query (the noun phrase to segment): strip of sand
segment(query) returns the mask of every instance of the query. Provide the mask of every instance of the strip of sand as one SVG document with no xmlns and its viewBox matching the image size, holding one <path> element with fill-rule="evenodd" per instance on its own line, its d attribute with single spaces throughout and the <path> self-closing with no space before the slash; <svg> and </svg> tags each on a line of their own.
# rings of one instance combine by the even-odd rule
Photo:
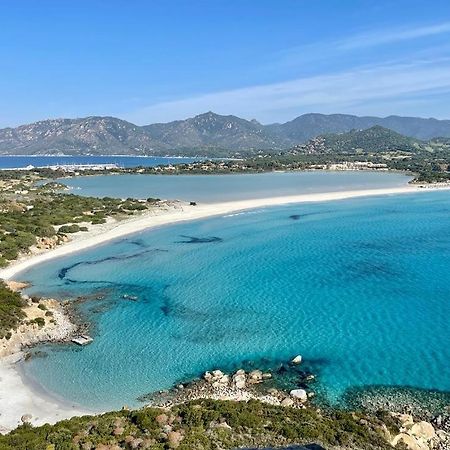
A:
<svg viewBox="0 0 450 450">
<path fill-rule="evenodd" d="M 277 197 L 210 204 L 201 204 L 193 206 L 185 203 L 178 203 L 171 207 L 158 213 L 149 213 L 124 221 L 97 226 L 92 230 L 82 235 L 73 241 L 46 252 L 25 258 L 0 271 L 0 278 L 11 279 L 25 270 L 37 264 L 94 246 L 147 229 L 173 223 L 229 214 L 248 209 L 308 202 L 320 202 L 362 197 L 405 194 L 420 192 L 429 192 L 432 188 L 425 189 L 418 186 L 404 186 L 392 188 L 303 194 L 293 196 Z M 60 403 L 54 398 L 48 397 L 42 392 L 23 380 L 19 370 L 14 366 L 20 355 L 16 354 L 5 358 L 0 358 L 0 432 L 5 432 L 17 427 L 23 414 L 32 414 L 32 422 L 35 426 L 46 422 L 53 423 L 65 418 L 88 413 L 74 406 Z"/>
<path fill-rule="evenodd" d="M 158 213 L 149 213 L 121 222 L 97 226 L 88 232 L 79 235 L 75 240 L 48 251 L 21 259 L 0 271 L 0 278 L 7 280 L 11 279 L 21 272 L 37 264 L 72 253 L 76 252 L 134 233 L 151 228 L 174 223 L 233 213 L 239 211 L 256 208 L 297 203 L 330 201 L 361 197 L 405 194 L 417 192 L 429 192 L 432 188 L 425 189 L 418 186 L 409 186 L 364 190 L 357 190 L 321 193 L 312 193 L 280 197 L 274 197 L 208 204 L 199 204 L 194 206 L 181 202 L 176 207 L 163 210 Z"/>
</svg>

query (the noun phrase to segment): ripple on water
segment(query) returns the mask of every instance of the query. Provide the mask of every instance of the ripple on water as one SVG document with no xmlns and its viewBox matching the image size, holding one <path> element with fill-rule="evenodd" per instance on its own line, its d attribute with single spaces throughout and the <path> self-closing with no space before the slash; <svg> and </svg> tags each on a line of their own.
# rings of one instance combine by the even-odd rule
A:
<svg viewBox="0 0 450 450">
<path fill-rule="evenodd" d="M 95 342 L 81 350 L 68 346 L 45 346 L 46 358 L 31 358 L 24 369 L 51 391 L 86 406 L 114 408 L 133 403 L 141 394 L 170 387 L 173 383 L 213 368 L 235 368 L 245 361 L 285 361 L 300 353 L 318 376 L 317 389 L 332 402 L 342 402 L 351 391 L 371 386 L 413 386 L 417 388 L 450 391 L 449 365 L 450 347 L 442 344 L 450 341 L 450 284 L 450 217 L 442 213 L 450 207 L 448 192 L 429 192 L 410 196 L 358 199 L 330 203 L 297 205 L 269 208 L 263 212 L 179 224 L 146 232 L 77 254 L 45 263 L 20 276 L 34 283 L 29 292 L 68 298 L 85 297 L 85 301 L 77 302 L 80 312 L 93 322 Z M 102 299 L 92 298 L 96 292 L 101 293 Z"/>
</svg>

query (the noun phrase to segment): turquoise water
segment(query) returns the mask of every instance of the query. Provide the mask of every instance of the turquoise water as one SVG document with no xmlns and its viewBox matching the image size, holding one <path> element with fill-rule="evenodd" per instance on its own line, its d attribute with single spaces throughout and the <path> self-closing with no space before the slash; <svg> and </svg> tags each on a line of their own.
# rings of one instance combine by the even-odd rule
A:
<svg viewBox="0 0 450 450">
<path fill-rule="evenodd" d="M 171 226 L 145 232 L 74 255 L 41 264 L 19 277 L 33 282 L 31 292 L 65 298 L 92 295 L 78 307 L 93 324 L 94 343 L 84 348 L 67 345 L 47 345 L 39 348 L 47 356 L 33 358 L 23 366 L 26 374 L 36 380 L 46 389 L 68 400 L 97 409 L 136 405 L 137 396 L 163 388 L 212 368 L 235 368 L 247 361 L 280 361 L 300 353 L 318 375 L 320 385 L 331 399 L 336 401 L 349 389 L 360 386 L 381 385 L 406 386 L 450 391 L 450 282 L 450 196 L 447 191 L 296 205 L 250 211 L 239 214 Z M 123 294 L 138 296 L 137 302 L 123 299 Z"/>
<path fill-rule="evenodd" d="M 78 177 L 70 179 L 60 179 L 61 182 L 75 189 L 75 193 L 79 195 L 102 197 L 106 196 L 122 198 L 144 198 L 153 197 L 165 199 L 176 199 L 188 201 L 209 202 L 228 201 L 300 194 L 304 193 L 383 188 L 400 186 L 404 185 L 412 178 L 399 173 L 361 172 L 298 172 L 224 175 L 120 175 L 113 175 L 90 177 Z"/>
</svg>

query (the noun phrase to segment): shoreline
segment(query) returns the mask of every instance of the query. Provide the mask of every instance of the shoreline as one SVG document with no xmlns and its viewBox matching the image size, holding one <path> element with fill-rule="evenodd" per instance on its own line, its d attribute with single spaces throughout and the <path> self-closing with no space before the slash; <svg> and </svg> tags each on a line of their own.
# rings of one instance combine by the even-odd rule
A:
<svg viewBox="0 0 450 450">
<path fill-rule="evenodd" d="M 38 254 L 28 256 L 0 271 L 0 279 L 11 280 L 22 272 L 37 264 L 80 251 L 135 233 L 160 226 L 224 215 L 257 208 L 295 204 L 330 201 L 376 196 L 385 196 L 416 193 L 450 189 L 450 187 L 425 187 L 408 185 L 399 187 L 364 190 L 342 191 L 323 193 L 310 193 L 291 196 L 244 200 L 211 204 L 200 204 L 193 206 L 183 202 L 166 202 L 166 207 L 156 212 L 152 211 L 120 222 L 115 221 L 100 225 L 89 231 L 74 236 L 74 240 Z M 38 425 L 45 423 L 54 423 L 60 420 L 80 415 L 94 414 L 96 412 L 86 410 L 57 398 L 46 392 L 37 385 L 33 385 L 33 381 L 26 378 L 17 363 L 21 361 L 24 353 L 20 352 L 0 358 L 0 434 L 10 431 L 22 423 L 21 419 L 23 415 L 32 414 L 31 423 Z"/>
<path fill-rule="evenodd" d="M 99 245 L 115 239 L 160 226 L 224 215 L 257 208 L 295 204 L 331 201 L 374 196 L 383 196 L 416 193 L 450 189 L 450 186 L 423 187 L 419 185 L 408 185 L 397 187 L 361 190 L 337 191 L 305 194 L 277 197 L 260 198 L 216 203 L 200 204 L 193 206 L 186 202 L 175 202 L 169 203 L 169 208 L 141 215 L 122 221 L 116 221 L 94 227 L 92 230 L 75 235 L 72 241 L 38 254 L 28 255 L 12 263 L 8 266 L 0 270 L 0 279 L 11 280 L 18 274 L 38 264 Z"/>
</svg>

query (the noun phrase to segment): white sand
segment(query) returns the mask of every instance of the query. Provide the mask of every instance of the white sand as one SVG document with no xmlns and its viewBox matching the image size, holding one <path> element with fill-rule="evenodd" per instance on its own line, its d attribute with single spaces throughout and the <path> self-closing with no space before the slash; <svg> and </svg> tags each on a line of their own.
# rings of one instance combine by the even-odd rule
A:
<svg viewBox="0 0 450 450">
<path fill-rule="evenodd" d="M 415 186 L 404 186 L 391 188 L 323 193 L 314 193 L 291 196 L 256 199 L 192 206 L 180 203 L 180 208 L 172 208 L 157 215 L 147 213 L 141 216 L 122 222 L 100 226 L 78 237 L 73 241 L 46 252 L 26 258 L 0 271 L 0 278 L 10 279 L 26 269 L 48 260 L 83 250 L 108 241 L 150 228 L 178 222 L 205 218 L 220 215 L 225 215 L 248 209 L 305 202 L 320 202 L 360 197 L 404 194 L 429 191 L 431 188 L 426 189 Z M 21 374 L 14 367 L 14 362 L 17 355 L 0 359 L 0 432 L 12 429 L 18 425 L 23 414 L 32 414 L 32 423 L 36 425 L 47 422 L 52 423 L 65 418 L 86 413 L 70 405 L 59 404 L 55 399 L 44 395 L 23 382 Z"/>
<path fill-rule="evenodd" d="M 88 232 L 80 232 L 75 240 L 43 253 L 26 257 L 12 264 L 6 268 L 0 270 L 0 278 L 7 280 L 12 278 L 19 273 L 35 265 L 51 259 L 86 249 L 106 242 L 110 240 L 118 238 L 147 229 L 173 223 L 205 218 L 213 216 L 230 214 L 238 211 L 270 206 L 309 202 L 319 202 L 369 196 L 403 194 L 429 191 L 433 188 L 421 188 L 409 185 L 398 187 L 379 189 L 304 194 L 289 196 L 255 199 L 209 204 L 198 204 L 192 207 L 185 203 L 179 203 L 179 208 L 170 208 L 158 214 L 152 213 L 146 213 L 142 215 L 122 222 L 118 222 L 97 226 Z"/>
<path fill-rule="evenodd" d="M 92 414 L 92 412 L 84 411 L 76 407 L 69 404 L 65 404 L 40 393 L 35 389 L 23 382 L 22 377 L 16 366 L 17 361 L 21 359 L 22 355 L 23 354 L 19 353 L 2 358 L 0 362 L 0 433 L 5 433 L 15 428 L 22 423 L 21 419 L 22 415 L 31 414 L 30 424 L 37 425 L 48 423 L 54 423 L 58 421 L 78 415 Z"/>
</svg>

